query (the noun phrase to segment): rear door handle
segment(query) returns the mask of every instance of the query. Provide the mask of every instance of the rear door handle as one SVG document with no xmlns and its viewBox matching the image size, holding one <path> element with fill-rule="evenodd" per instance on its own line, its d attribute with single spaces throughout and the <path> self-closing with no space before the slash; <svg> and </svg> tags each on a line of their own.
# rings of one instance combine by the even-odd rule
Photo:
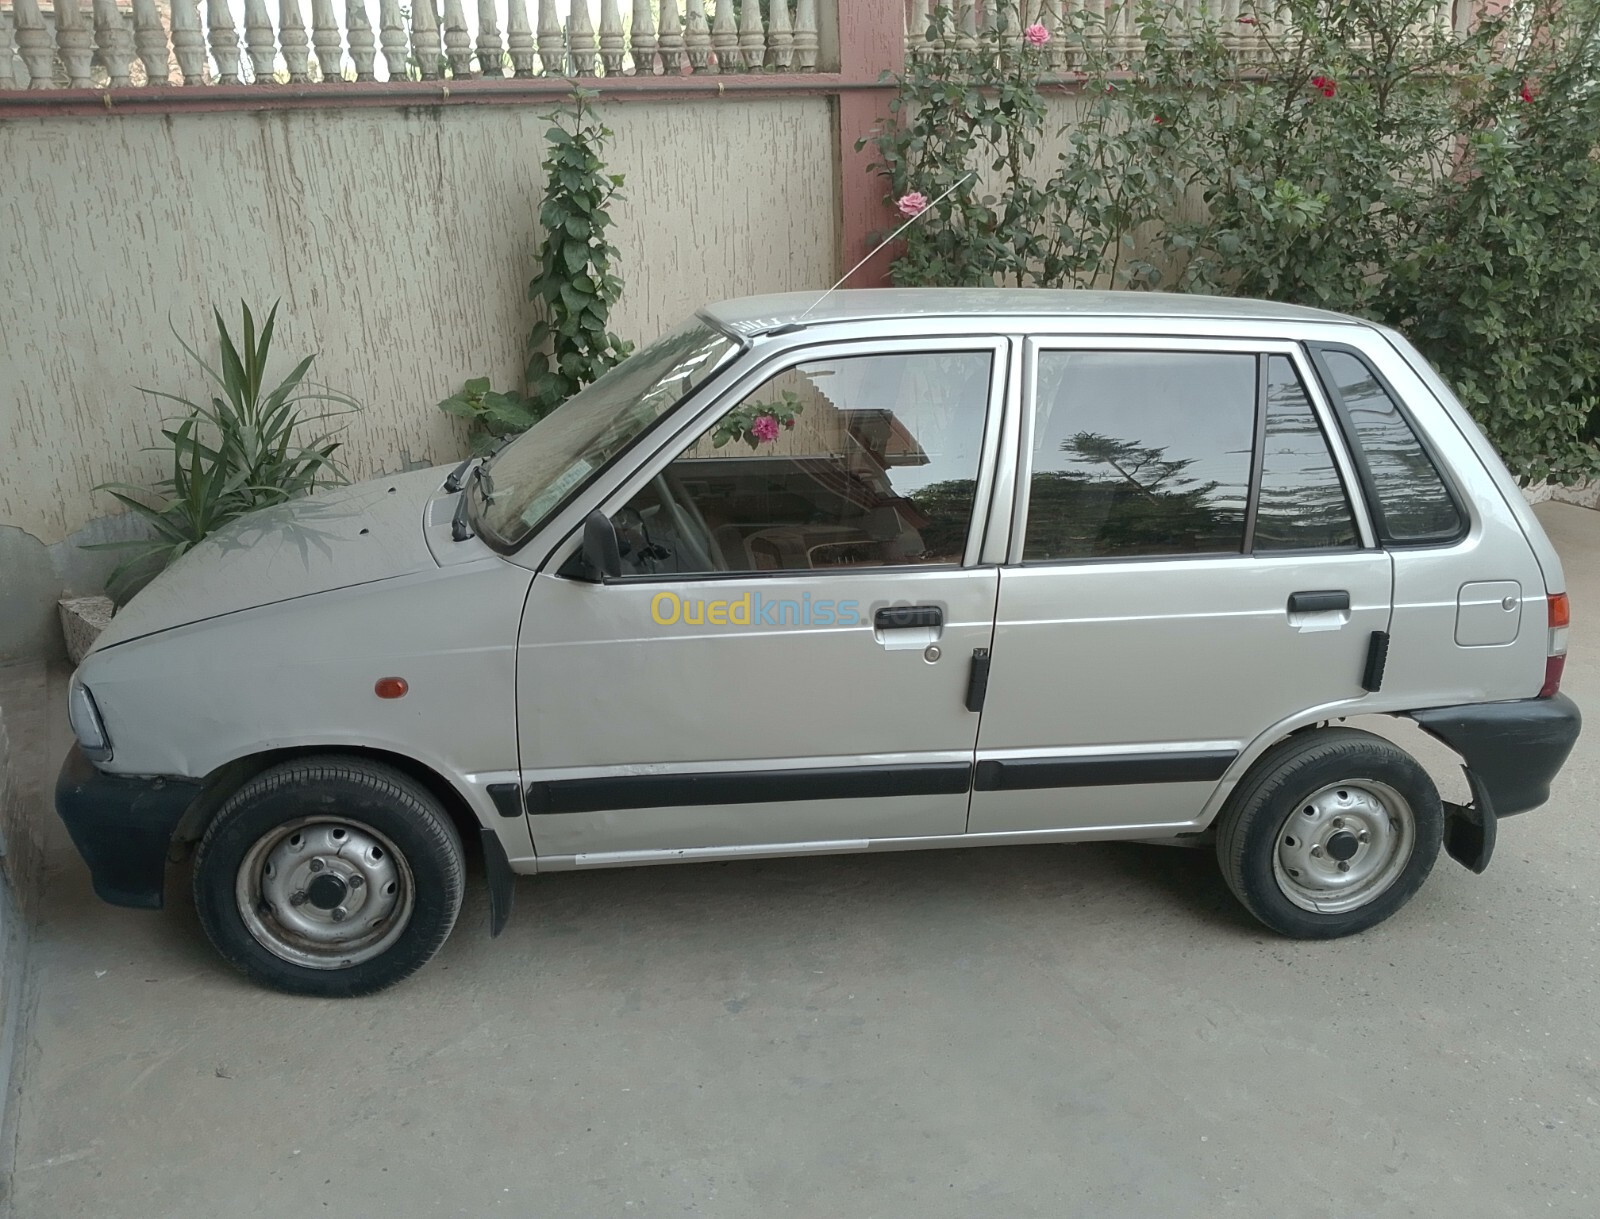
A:
<svg viewBox="0 0 1600 1219">
<path fill-rule="evenodd" d="M 1287 610 L 1289 614 L 1298 614 L 1333 611 L 1349 611 L 1351 607 L 1350 594 L 1345 590 L 1323 590 L 1319 591 L 1304 591 L 1291 593 L 1288 599 Z"/>
<path fill-rule="evenodd" d="M 941 627 L 943 620 L 942 607 L 930 605 L 915 606 L 892 606 L 880 608 L 874 614 L 874 627 L 880 631 L 919 628 Z"/>
</svg>

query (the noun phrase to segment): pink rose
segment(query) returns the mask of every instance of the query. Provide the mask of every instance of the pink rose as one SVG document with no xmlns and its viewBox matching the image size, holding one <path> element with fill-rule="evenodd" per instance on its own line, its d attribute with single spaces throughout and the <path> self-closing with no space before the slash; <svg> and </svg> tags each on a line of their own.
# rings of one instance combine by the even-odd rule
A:
<svg viewBox="0 0 1600 1219">
<path fill-rule="evenodd" d="M 779 424 L 776 418 L 771 415 L 764 414 L 756 417 L 751 426 L 751 432 L 758 442 L 769 443 L 776 440 L 779 434 Z"/>
<path fill-rule="evenodd" d="M 902 216 L 909 218 L 917 216 L 929 206 L 929 200 L 922 193 L 913 191 L 906 194 L 896 201 L 895 206 Z"/>
<path fill-rule="evenodd" d="M 1037 47 L 1042 46 L 1050 41 L 1051 36 L 1049 30 L 1041 23 L 1035 23 L 1025 28 L 1024 39 L 1030 46 Z"/>
</svg>

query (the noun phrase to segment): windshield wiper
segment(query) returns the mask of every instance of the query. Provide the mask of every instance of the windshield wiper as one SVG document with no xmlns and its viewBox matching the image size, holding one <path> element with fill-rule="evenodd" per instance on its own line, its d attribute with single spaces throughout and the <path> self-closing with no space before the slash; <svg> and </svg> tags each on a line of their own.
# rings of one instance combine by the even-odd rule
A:
<svg viewBox="0 0 1600 1219">
<path fill-rule="evenodd" d="M 472 539 L 475 535 L 468 520 L 467 506 L 473 487 L 481 483 L 489 484 L 489 476 L 485 473 L 485 466 L 481 463 L 471 469 L 470 479 L 462 491 L 452 521 L 452 539 L 458 542 Z M 460 467 L 450 478 L 455 479 L 456 473 L 462 472 Z M 488 493 L 488 485 L 485 489 L 486 500 Z M 445 487 L 449 487 L 448 480 Z"/>
<path fill-rule="evenodd" d="M 446 479 L 443 485 L 444 492 L 453 494 L 461 489 L 468 467 L 478 458 L 475 454 L 463 460 Z"/>
</svg>

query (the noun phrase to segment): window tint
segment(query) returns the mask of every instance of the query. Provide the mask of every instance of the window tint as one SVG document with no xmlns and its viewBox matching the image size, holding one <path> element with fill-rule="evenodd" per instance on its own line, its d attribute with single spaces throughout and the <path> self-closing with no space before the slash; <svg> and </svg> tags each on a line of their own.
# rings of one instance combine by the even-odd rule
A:
<svg viewBox="0 0 1600 1219">
<path fill-rule="evenodd" d="M 993 358 L 990 352 L 932 352 L 819 360 L 789 369 L 768 381 L 715 424 L 615 516 L 626 574 L 655 574 L 820 569 L 908 564 L 960 564 L 971 522 Z"/>
<path fill-rule="evenodd" d="M 1438 472 L 1392 398 L 1365 363 L 1349 352 L 1327 350 L 1320 352 L 1361 451 L 1377 502 L 1378 525 L 1387 541 L 1433 541 L 1456 536 L 1463 524 Z"/>
<path fill-rule="evenodd" d="M 1242 551 L 1256 407 L 1256 359 L 1243 354 L 1057 351 L 1039 356 L 1024 560 L 1038 560 L 1228 552 Z"/>
<path fill-rule="evenodd" d="M 1350 506 L 1323 433 L 1291 360 L 1274 354 L 1267 361 L 1267 401 L 1260 494 L 1253 545 L 1256 551 L 1271 550 L 1354 547 L 1358 541 Z"/>
</svg>

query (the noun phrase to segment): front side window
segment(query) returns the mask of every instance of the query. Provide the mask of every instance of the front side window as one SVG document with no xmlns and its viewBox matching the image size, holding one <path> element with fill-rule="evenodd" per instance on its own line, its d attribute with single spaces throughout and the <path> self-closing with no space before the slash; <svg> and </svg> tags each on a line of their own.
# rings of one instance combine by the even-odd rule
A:
<svg viewBox="0 0 1600 1219">
<path fill-rule="evenodd" d="M 760 571 L 800 571 L 904 565 L 958 565 L 962 560 L 973 514 L 993 358 L 991 351 L 935 352 L 821 358 L 789 368 L 741 400 L 614 515 L 625 574 L 640 576 Z"/>
<path fill-rule="evenodd" d="M 1356 547 L 1357 533 L 1351 508 L 1326 439 L 1291 359 L 1275 354 L 1266 359 L 1266 409 L 1260 489 L 1254 536 L 1255 552 Z"/>
<path fill-rule="evenodd" d="M 481 531 L 506 548 L 520 545 L 574 490 L 711 375 L 739 346 L 733 339 L 702 322 L 694 320 L 631 355 L 539 421 L 486 464 L 483 477 L 472 484 L 481 494 L 475 520 Z"/>
<path fill-rule="evenodd" d="M 1319 353 L 1347 428 L 1352 431 L 1358 459 L 1364 465 L 1376 522 L 1385 542 L 1418 544 L 1451 540 L 1460 534 L 1464 522 L 1437 469 L 1389 391 L 1362 359 L 1347 351 L 1323 348 Z"/>
<path fill-rule="evenodd" d="M 1249 354 L 1130 351 L 1044 351 L 1038 356 L 1024 561 L 1240 553 L 1243 547 L 1256 413 L 1257 359 Z"/>
</svg>

